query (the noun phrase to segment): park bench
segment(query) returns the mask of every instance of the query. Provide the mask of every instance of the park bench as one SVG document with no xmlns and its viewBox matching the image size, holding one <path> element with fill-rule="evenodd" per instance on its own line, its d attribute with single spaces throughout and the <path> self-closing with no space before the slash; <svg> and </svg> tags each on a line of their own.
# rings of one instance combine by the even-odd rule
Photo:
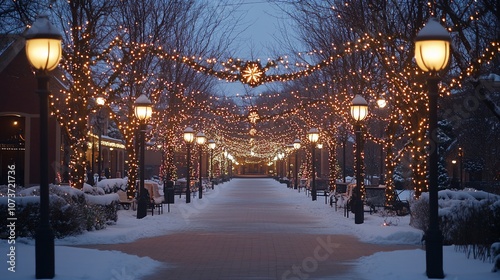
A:
<svg viewBox="0 0 500 280">
<path fill-rule="evenodd" d="M 336 187 L 335 187 L 334 191 L 330 192 L 329 196 L 330 200 L 330 205 L 332 208 L 334 203 L 335 205 L 335 211 L 337 211 L 338 205 L 338 204 L 343 205 L 344 205 L 348 198 L 347 195 L 347 190 L 348 184 L 346 183 L 336 183 Z"/>
<path fill-rule="evenodd" d="M 118 190 L 117 193 L 119 197 L 119 201 L 120 205 L 123 209 L 128 210 L 130 209 L 131 205 L 134 206 L 135 204 L 135 200 L 133 199 L 129 199 L 127 196 L 126 192 L 122 190 Z"/>
<path fill-rule="evenodd" d="M 385 187 L 365 187 L 365 195 L 363 201 L 363 206 L 364 212 L 375 213 L 378 207 L 384 207 L 385 195 Z M 354 211 L 353 204 L 353 193 L 356 187 L 356 183 L 352 183 L 348 184 L 344 184 L 340 185 L 340 190 L 344 192 L 339 195 L 337 199 L 341 200 L 341 204 L 344 209 L 344 216 L 349 218 L 349 211 Z"/>
<path fill-rule="evenodd" d="M 162 196 L 159 192 L 159 187 L 157 183 L 153 181 L 147 181 L 144 183 L 144 187 L 149 197 L 149 207 L 147 207 L 151 210 L 151 214 L 154 215 L 154 210 L 157 209 L 159 215 L 163 213 L 163 206 L 164 196 Z"/>
<path fill-rule="evenodd" d="M 406 200 L 401 200 L 399 197 L 400 192 L 395 191 L 393 201 L 386 203 L 385 198 L 385 186 L 369 186 L 365 188 L 365 196 L 363 202 L 365 212 L 369 212 L 371 214 L 375 213 L 381 208 L 393 211 L 399 216 L 410 214 L 410 203 Z M 346 184 L 338 183 L 335 192 L 330 197 L 330 205 L 335 204 L 335 210 L 337 210 L 337 205 L 344 208 L 344 216 L 349 217 L 349 212 L 352 208 L 352 194 L 357 184 Z"/>
<path fill-rule="evenodd" d="M 299 193 L 302 188 L 303 188 L 307 190 L 308 182 L 308 180 L 303 178 L 302 177 L 299 181 L 298 190 Z"/>
<path fill-rule="evenodd" d="M 404 216 L 410 214 L 411 214 L 410 205 L 409 201 L 407 200 L 401 200 L 399 196 L 403 191 L 398 192 L 397 190 L 394 190 L 394 199 L 386 205 L 386 208 L 388 208 L 394 211 L 395 211 L 398 216 Z"/>
<path fill-rule="evenodd" d="M 365 203 L 369 208 L 369 210 L 370 214 L 375 213 L 376 213 L 379 208 L 384 208 L 385 206 L 385 187 L 380 187 L 376 186 L 378 187 L 365 187 Z"/>
<path fill-rule="evenodd" d="M 316 179 L 318 180 L 315 180 L 316 191 L 316 195 L 319 196 L 324 196 L 325 198 L 325 204 L 329 203 L 327 202 L 329 194 L 329 184 L 328 180 L 320 179 Z M 312 190 L 312 185 L 310 180 L 309 179 L 309 184 L 306 185 L 306 193 L 309 198 L 309 196 Z"/>
<path fill-rule="evenodd" d="M 329 187 L 329 182 L 328 180 L 320 179 L 318 180 L 316 180 L 316 188 L 317 196 L 324 196 L 325 198 L 325 204 L 329 203 L 327 202 L 329 195 L 330 190 Z"/>
<path fill-rule="evenodd" d="M 385 190 L 385 186 L 382 187 L 366 187 L 365 189 L 366 191 L 365 204 L 369 206 L 370 214 L 375 213 L 381 208 L 388 210 L 394 211 L 398 216 L 404 216 L 410 213 L 410 205 L 408 201 L 400 199 L 399 195 L 402 191 L 398 193 L 396 190 L 394 191 L 393 200 L 386 203 Z"/>
</svg>

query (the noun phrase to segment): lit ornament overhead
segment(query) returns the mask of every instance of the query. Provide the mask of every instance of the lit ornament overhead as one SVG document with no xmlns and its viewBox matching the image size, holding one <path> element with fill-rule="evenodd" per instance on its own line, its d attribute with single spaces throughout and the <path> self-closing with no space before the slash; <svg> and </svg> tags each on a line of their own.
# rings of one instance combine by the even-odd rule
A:
<svg viewBox="0 0 500 280">
<path fill-rule="evenodd" d="M 259 62 L 254 61 L 250 61 L 245 64 L 244 68 L 241 72 L 241 81 L 253 87 L 257 86 L 261 84 L 265 75 L 264 70 L 261 66 Z"/>
<path fill-rule="evenodd" d="M 249 111 L 248 118 L 250 122 L 250 123 L 255 124 L 260 118 L 260 117 L 256 109 L 253 109 Z"/>
<path fill-rule="evenodd" d="M 257 129 L 254 127 L 253 127 L 249 130 L 249 134 L 252 136 L 255 136 L 257 132 Z"/>
</svg>

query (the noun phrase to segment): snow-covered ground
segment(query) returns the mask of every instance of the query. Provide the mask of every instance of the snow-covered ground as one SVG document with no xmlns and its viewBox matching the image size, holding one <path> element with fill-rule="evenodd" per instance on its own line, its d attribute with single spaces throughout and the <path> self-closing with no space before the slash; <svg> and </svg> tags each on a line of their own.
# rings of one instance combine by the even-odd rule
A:
<svg viewBox="0 0 500 280">
<path fill-rule="evenodd" d="M 205 193 L 203 200 L 194 199 L 191 204 L 185 204 L 183 199 L 176 198 L 176 203 L 171 205 L 171 212 L 167 213 L 166 206 L 163 215 L 149 215 L 139 221 L 135 218 L 135 212 L 131 210 L 120 210 L 118 222 L 104 230 L 90 232 L 56 241 L 56 279 L 138 279 L 169 265 L 144 257 L 139 257 L 115 251 L 102 251 L 71 247 L 75 245 L 96 244 L 110 244 L 131 242 L 142 237 L 148 237 L 189 230 L 194 226 L 188 219 L 194 215 L 210 208 L 212 204 L 225 199 L 223 190 L 238 182 L 239 179 L 234 179 Z M 302 193 L 287 188 L 282 184 L 276 182 L 276 186 L 283 195 L 283 199 L 288 201 L 301 211 L 305 211 L 323 219 L 321 229 L 314 228 L 314 233 L 343 234 L 351 234 L 357 236 L 361 241 L 382 244 L 420 244 L 422 232 L 409 226 L 409 217 L 398 217 L 366 214 L 364 225 L 354 225 L 353 215 L 349 218 L 344 218 L 343 209 L 336 211 L 325 204 L 322 196 L 313 202 Z M 421 249 L 387 252 L 381 252 L 356 260 L 352 279 L 427 279 L 425 272 L 425 250 Z M 500 279 L 500 273 L 491 273 L 493 264 L 467 258 L 464 253 L 456 252 L 453 246 L 444 246 L 444 271 L 447 279 Z M 35 279 L 34 240 L 18 238 L 15 245 L 15 272 L 9 271 L 9 244 L 4 240 L 0 241 L 3 261 L 0 267 L 0 279 Z"/>
</svg>

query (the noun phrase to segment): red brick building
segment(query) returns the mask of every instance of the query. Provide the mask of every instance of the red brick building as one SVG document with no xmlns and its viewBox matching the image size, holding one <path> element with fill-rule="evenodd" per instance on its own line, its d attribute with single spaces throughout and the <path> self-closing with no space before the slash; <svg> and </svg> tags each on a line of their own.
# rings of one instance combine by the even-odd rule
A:
<svg viewBox="0 0 500 280">
<path fill-rule="evenodd" d="M 20 185 L 27 186 L 38 184 L 40 176 L 39 125 L 39 98 L 36 93 L 37 85 L 37 80 L 25 54 L 25 39 L 19 35 L 2 35 L 0 39 L 0 171 L 0 186 L 8 183 L 8 166 L 15 163 L 16 183 Z M 107 128 L 108 120 L 104 120 L 102 131 L 101 167 L 102 173 L 111 178 L 124 176 L 125 172 L 124 168 L 126 157 L 122 141 L 107 136 Z M 54 116 L 49 116 L 49 183 L 60 182 L 67 169 L 64 159 L 64 139 L 61 128 Z M 92 173 L 97 173 L 98 155 L 97 151 L 98 143 L 96 134 L 93 130 L 88 139 L 89 147 L 86 157 L 93 168 Z M 52 94 L 59 94 L 65 85 L 57 78 L 62 75 L 60 68 L 49 73 L 53 76 L 50 81 L 49 88 Z M 96 118 L 89 118 L 90 122 Z"/>
<path fill-rule="evenodd" d="M 24 38 L 18 35 L 8 35 L 0 37 L 0 146 L 0 184 L 6 184 L 7 178 L 8 165 L 15 164 L 16 182 L 21 185 L 29 186 L 39 182 L 39 167 L 40 163 L 39 154 L 39 101 L 36 91 L 37 85 L 35 75 L 30 66 L 26 56 L 24 48 L 25 42 Z M 54 117 L 49 117 L 49 160 L 50 164 L 49 171 L 49 179 L 52 183 L 61 158 L 58 149 L 61 145 L 61 130 Z M 50 84 L 51 91 L 58 91 L 62 85 L 57 79 L 52 78 Z"/>
</svg>

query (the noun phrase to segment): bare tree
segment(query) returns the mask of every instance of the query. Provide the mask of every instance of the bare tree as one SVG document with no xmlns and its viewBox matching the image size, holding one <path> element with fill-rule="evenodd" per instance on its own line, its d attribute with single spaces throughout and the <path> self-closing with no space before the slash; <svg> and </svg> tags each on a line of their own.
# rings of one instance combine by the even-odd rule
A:
<svg viewBox="0 0 500 280">
<path fill-rule="evenodd" d="M 490 60 L 492 55 L 486 48 L 493 49 L 493 55 L 499 51 L 489 44 L 498 38 L 498 32 L 486 34 L 487 30 L 498 30 L 498 4 L 488 1 L 461 1 L 450 3 L 446 1 L 437 1 L 435 5 L 427 6 L 427 2 L 418 0 L 407 1 L 294 1 L 290 3 L 295 9 L 285 9 L 295 21 L 300 30 L 301 38 L 304 43 L 317 52 L 320 60 L 334 59 L 330 66 L 323 69 L 325 82 L 332 81 L 335 86 L 333 99 L 345 109 L 349 105 L 345 102 L 353 92 L 363 92 L 368 100 L 375 99 L 380 93 L 384 93 L 392 111 L 385 130 L 387 134 L 382 138 L 367 134 L 369 138 L 385 142 L 386 152 L 386 161 L 389 165 L 386 171 L 389 187 L 391 191 L 393 168 L 404 158 L 404 154 L 412 154 L 413 182 L 417 195 L 427 189 L 425 168 L 426 156 L 426 115 L 427 100 L 424 84 L 426 79 L 421 75 L 414 75 L 416 69 L 413 63 L 413 39 L 430 14 L 446 19 L 454 36 L 454 59 L 445 81 L 451 88 L 456 87 L 465 81 L 465 77 L 477 77 L 485 67 L 490 67 L 480 62 L 481 58 Z M 338 121 L 347 122 L 345 113 Z M 346 48 L 350 48 L 348 53 L 342 53 Z M 291 45 L 290 50 L 297 52 Z"/>
<path fill-rule="evenodd" d="M 122 1 L 118 14 L 113 18 L 116 26 L 122 26 L 119 43 L 109 54 L 110 67 L 108 73 L 104 76 L 109 77 L 110 97 L 114 120 L 118 123 L 127 144 L 130 168 L 129 177 L 129 186 L 135 182 L 137 161 L 135 156 L 134 135 L 137 125 L 133 115 L 132 102 L 141 94 L 148 95 L 155 105 L 149 138 L 163 145 L 164 157 L 163 170 L 168 179 L 174 178 L 175 166 L 173 160 L 174 147 L 178 146 L 182 125 L 189 121 L 197 123 L 196 128 L 204 129 L 204 122 L 210 122 L 204 116 L 203 110 L 207 107 L 207 101 L 216 80 L 212 77 L 198 74 L 196 70 L 182 61 L 182 55 L 217 59 L 224 53 L 229 41 L 219 35 L 227 28 L 231 29 L 229 24 L 225 23 L 219 7 L 201 1 L 162 1 L 152 0 L 139 3 L 132 1 Z"/>
</svg>

